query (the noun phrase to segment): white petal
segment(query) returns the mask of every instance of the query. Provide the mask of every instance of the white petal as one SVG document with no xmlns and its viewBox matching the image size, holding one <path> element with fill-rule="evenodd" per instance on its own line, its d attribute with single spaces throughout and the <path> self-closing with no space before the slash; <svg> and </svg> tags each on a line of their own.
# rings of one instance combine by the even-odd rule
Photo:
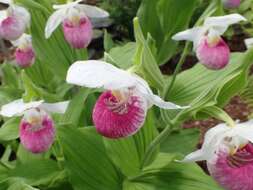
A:
<svg viewBox="0 0 253 190">
<path fill-rule="evenodd" d="M 190 29 L 189 29 L 178 33 L 173 36 L 172 38 L 173 40 L 180 41 L 185 40 L 194 42 L 194 48 L 195 50 L 200 40 L 204 34 L 207 30 L 206 28 L 202 27 L 195 27 Z"/>
<path fill-rule="evenodd" d="M 31 45 L 32 41 L 32 36 L 28 34 L 24 33 L 20 38 L 14 41 L 12 41 L 10 42 L 14 45 L 13 46 L 17 47 L 24 44 L 29 44 L 30 43 Z"/>
<path fill-rule="evenodd" d="M 58 9 L 64 9 L 71 8 L 75 6 L 79 3 L 83 1 L 84 0 L 79 0 L 72 2 L 64 4 L 54 5 L 53 4 L 53 8 L 57 10 Z"/>
<path fill-rule="evenodd" d="M 136 81 L 134 77 L 133 78 L 130 74 L 123 70 L 119 69 L 112 65 L 102 61 L 90 60 L 86 61 L 78 61 L 71 65 L 68 71 L 67 75 L 66 80 L 68 83 L 86 87 L 93 88 L 102 88 L 110 90 L 112 90 L 135 86 Z"/>
<path fill-rule="evenodd" d="M 181 162 L 193 162 L 205 160 L 204 154 L 202 150 L 198 150 L 196 151 L 191 153 L 186 156 Z"/>
<path fill-rule="evenodd" d="M 18 99 L 5 105 L 1 107 L 0 114 L 1 115 L 7 117 L 19 116 L 23 115 L 24 111 L 29 110 L 27 109 L 35 108 L 41 105 L 43 103 L 42 99 L 41 101 L 35 101 L 27 103 L 24 103 L 22 99 Z"/>
<path fill-rule="evenodd" d="M 80 10 L 84 11 L 87 16 L 91 18 L 107 18 L 109 17 L 109 13 L 102 9 L 95 6 L 81 4 L 79 5 L 74 6 Z"/>
<path fill-rule="evenodd" d="M 10 0 L 0 0 L 0 3 L 6 4 L 10 4 L 14 1 Z"/>
<path fill-rule="evenodd" d="M 185 157 L 183 161 L 186 162 L 195 161 L 208 160 L 212 160 L 216 155 L 215 153 L 219 148 L 222 144 L 222 141 L 227 134 L 227 132 L 229 132 L 231 128 L 230 128 L 225 124 L 220 124 L 215 127 L 214 127 L 207 131 L 204 138 L 204 142 L 201 149 L 190 154 Z"/>
<path fill-rule="evenodd" d="M 248 140 L 249 141 L 253 143 L 253 120 L 249 120 L 249 121 L 243 123 L 237 124 L 237 126 L 233 129 L 237 132 L 234 132 L 239 136 L 243 138 Z"/>
<path fill-rule="evenodd" d="M 65 113 L 66 110 L 69 104 L 69 101 L 63 101 L 65 102 L 49 103 L 44 103 L 39 106 L 42 109 L 47 112 L 52 113 L 61 113 L 61 114 Z"/>
<path fill-rule="evenodd" d="M 246 18 L 239 14 L 229 14 L 229 15 L 213 17 L 209 17 L 205 19 L 204 26 L 206 27 L 215 29 L 219 35 L 221 35 L 227 30 L 230 25 L 237 23 L 241 21 L 246 21 Z"/>
<path fill-rule="evenodd" d="M 252 47 L 253 47 L 253 38 L 247 38 L 249 39 L 245 39 L 244 41 L 247 48 L 248 49 Z"/>
<path fill-rule="evenodd" d="M 184 107 L 182 107 L 173 103 L 169 102 L 167 102 L 162 99 L 158 96 L 154 94 L 153 93 L 148 84 L 145 80 L 140 77 L 136 75 L 133 75 L 133 76 L 137 82 L 136 85 L 137 90 L 147 99 L 149 103 L 149 107 L 152 107 L 150 106 L 155 105 L 161 108 L 166 109 L 181 109 L 188 108 L 188 106 Z"/>
<path fill-rule="evenodd" d="M 66 14 L 66 9 L 62 9 L 55 11 L 49 18 L 46 24 L 45 31 L 45 37 L 48 39 L 56 28 L 58 27 L 65 18 Z"/>
<path fill-rule="evenodd" d="M 28 28 L 29 24 L 30 25 L 31 16 L 29 12 L 23 7 L 15 5 L 11 5 L 9 8 L 12 13 L 13 14 L 19 18 L 23 19 L 23 20 Z"/>
</svg>

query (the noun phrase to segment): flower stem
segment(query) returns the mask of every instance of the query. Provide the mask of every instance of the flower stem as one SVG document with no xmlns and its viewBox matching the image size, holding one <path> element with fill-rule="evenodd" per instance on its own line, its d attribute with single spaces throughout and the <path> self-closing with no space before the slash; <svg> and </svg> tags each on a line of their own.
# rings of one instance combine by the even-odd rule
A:
<svg viewBox="0 0 253 190">
<path fill-rule="evenodd" d="M 169 123 L 163 131 L 154 139 L 148 147 L 148 148 L 144 156 L 144 157 L 141 168 L 145 167 L 146 166 L 151 162 L 153 154 L 158 146 L 159 146 L 161 142 L 162 142 L 167 138 L 171 131 L 173 124 L 174 123 Z"/>
<path fill-rule="evenodd" d="M 182 66 L 184 62 L 189 51 L 190 43 L 188 42 L 186 42 L 184 49 L 182 53 L 182 55 L 179 61 L 173 74 L 171 82 L 169 83 L 168 84 L 165 88 L 163 97 L 166 98 L 164 97 L 168 97 L 169 93 L 171 90 L 175 82 L 177 74 L 178 74 L 181 69 Z"/>
</svg>

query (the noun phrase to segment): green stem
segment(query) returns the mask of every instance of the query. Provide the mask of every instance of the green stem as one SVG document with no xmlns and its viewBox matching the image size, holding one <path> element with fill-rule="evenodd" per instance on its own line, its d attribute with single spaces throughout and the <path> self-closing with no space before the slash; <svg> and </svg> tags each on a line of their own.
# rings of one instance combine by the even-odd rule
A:
<svg viewBox="0 0 253 190">
<path fill-rule="evenodd" d="M 10 169 L 11 169 L 9 166 L 1 161 L 0 160 L 0 165 L 9 170 Z"/>
<path fill-rule="evenodd" d="M 146 152 L 142 163 L 142 167 L 141 168 L 145 167 L 146 166 L 151 162 L 153 153 L 154 153 L 156 149 L 160 144 L 161 143 L 167 138 L 171 131 L 173 124 L 174 123 L 169 123 L 163 131 L 152 141 L 148 148 Z"/>
<path fill-rule="evenodd" d="M 186 42 L 182 55 L 179 61 L 173 74 L 172 79 L 168 86 L 166 86 L 164 92 L 164 96 L 162 97 L 166 98 L 164 97 L 168 97 L 169 93 L 171 90 L 175 82 L 177 74 L 178 74 L 181 69 L 182 66 L 184 62 L 189 51 L 190 43 L 188 42 Z"/>
</svg>

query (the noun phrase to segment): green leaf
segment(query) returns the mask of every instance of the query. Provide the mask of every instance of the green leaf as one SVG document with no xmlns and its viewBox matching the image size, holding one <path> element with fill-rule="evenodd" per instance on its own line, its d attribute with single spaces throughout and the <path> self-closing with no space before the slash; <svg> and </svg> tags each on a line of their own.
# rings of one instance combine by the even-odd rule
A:
<svg viewBox="0 0 253 190">
<path fill-rule="evenodd" d="M 122 46 L 118 46 L 111 49 L 109 53 L 110 57 L 112 58 L 114 63 L 119 67 L 123 69 L 127 69 L 131 67 L 133 63 L 133 59 L 136 49 L 136 44 L 134 42 L 130 42 Z"/>
<path fill-rule="evenodd" d="M 199 139 L 199 130 L 197 129 L 184 129 L 176 131 L 175 131 L 170 134 L 166 140 L 161 145 L 161 152 L 174 153 L 178 153 L 187 154 L 195 150 L 197 144 Z"/>
<path fill-rule="evenodd" d="M 211 177 L 206 175 L 196 164 L 191 164 L 179 163 L 174 161 L 177 157 L 173 155 L 165 153 L 161 153 L 157 158 L 157 160 L 153 162 L 150 166 L 146 167 L 143 172 L 139 176 L 135 177 L 124 183 L 124 190 L 136 189 L 141 190 L 166 190 L 170 189 L 177 190 L 201 190 L 199 189 L 208 190 L 222 190 L 212 179 Z"/>
<path fill-rule="evenodd" d="M 157 133 L 156 129 L 154 126 L 154 115 L 150 111 L 146 117 L 146 121 L 144 125 L 140 131 L 135 135 L 127 138 L 121 139 L 112 139 L 104 138 L 104 141 L 108 155 L 112 160 L 115 164 L 121 170 L 124 175 L 129 176 L 136 175 L 140 172 L 142 165 L 142 161 L 146 150 L 148 146 L 152 141 L 155 137 Z"/>
<path fill-rule="evenodd" d="M 187 28 L 189 22 L 198 1 L 199 0 L 182 0 L 178 1 L 174 0 L 143 0 L 138 13 L 138 17 L 140 18 L 140 21 L 145 37 L 149 32 L 156 42 L 156 46 L 158 54 L 156 58 L 159 64 L 163 64 L 167 62 L 176 52 L 178 43 L 171 39 L 172 35 Z"/>
<path fill-rule="evenodd" d="M 45 33 L 44 35 L 45 25 L 47 20 L 53 11 L 51 1 L 43 0 L 39 1 L 25 0 L 18 0 L 17 2 L 21 3 L 24 6 L 30 10 L 32 20 L 31 27 L 31 33 L 33 37 L 33 46 L 35 50 L 37 60 L 38 58 L 41 62 L 46 67 L 56 76 L 63 80 L 65 80 L 66 73 L 68 68 L 74 61 L 87 59 L 87 53 L 86 49 L 76 50 L 70 47 L 65 40 L 60 25 L 58 28 L 49 39 L 45 39 Z"/>
<path fill-rule="evenodd" d="M 12 101 L 13 100 L 20 98 L 22 96 L 23 90 L 10 87 L 6 87 L 0 86 L 0 106 L 1 106 Z"/>
<path fill-rule="evenodd" d="M 101 136 L 97 134 L 93 128 L 83 128 L 82 130 L 69 127 L 59 127 L 58 130 L 59 138 L 61 142 L 63 149 L 67 169 L 69 173 L 70 181 L 72 185 L 75 190 L 102 190 L 100 189 L 109 190 L 116 190 L 121 189 L 121 176 L 111 161 L 106 154 L 105 150 Z"/>
<path fill-rule="evenodd" d="M 13 169 L 9 171 L 9 177 L 14 178 L 19 178 L 23 180 L 26 183 L 33 186 L 46 185 L 48 185 L 52 183 L 57 176 L 61 174 L 61 171 L 58 166 L 56 162 L 52 160 L 31 160 L 30 162 L 24 163 L 18 163 L 16 167 Z"/>
<path fill-rule="evenodd" d="M 65 113 L 62 118 L 62 120 L 61 122 L 66 124 L 71 124 L 75 126 L 76 127 L 78 127 L 79 120 L 82 113 L 83 109 L 86 109 L 85 108 L 84 104 L 87 98 L 91 91 L 91 90 L 84 88 L 83 88 L 79 90 L 79 91 L 75 96 L 70 102 L 66 112 Z"/>
<path fill-rule="evenodd" d="M 2 84 L 9 87 L 19 89 L 20 85 L 20 81 L 18 77 L 19 73 L 18 72 L 15 68 L 14 66 L 9 63 L 4 63 L 1 67 L 1 68 L 3 75 Z"/>
<path fill-rule="evenodd" d="M 0 141 L 8 141 L 16 139 L 19 137 L 19 128 L 20 118 L 12 118 L 8 120 L 1 126 L 0 131 Z"/>
<path fill-rule="evenodd" d="M 246 86 L 247 82 L 249 67 L 252 63 L 253 55 L 253 51 L 249 51 L 245 53 L 236 53 L 232 54 L 230 62 L 228 66 L 224 69 L 217 71 L 208 70 L 200 64 L 198 64 L 192 68 L 179 74 L 176 79 L 175 83 L 168 97 L 165 98 L 168 100 L 174 102 L 180 105 L 188 105 L 192 106 L 188 109 L 184 110 L 181 119 L 186 119 L 194 115 L 202 109 L 206 107 L 215 106 L 221 107 L 225 105 L 233 96 L 241 91 Z M 178 113 L 174 111 L 166 111 L 169 120 L 174 117 Z M 167 81 L 170 82 L 171 78 Z"/>
</svg>

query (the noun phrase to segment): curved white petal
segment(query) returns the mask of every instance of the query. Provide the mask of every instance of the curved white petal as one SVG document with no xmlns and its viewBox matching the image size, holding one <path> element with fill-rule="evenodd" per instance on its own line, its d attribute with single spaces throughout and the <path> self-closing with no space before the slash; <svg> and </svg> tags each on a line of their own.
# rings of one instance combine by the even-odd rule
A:
<svg viewBox="0 0 253 190">
<path fill-rule="evenodd" d="M 206 160 L 212 160 L 216 154 L 215 153 L 219 148 L 222 144 L 222 141 L 226 135 L 230 132 L 231 128 L 229 127 L 225 124 L 220 124 L 215 127 L 214 127 L 207 131 L 204 138 L 204 142 L 201 149 L 194 152 L 186 156 L 183 160 L 184 162 L 188 162 Z"/>
<path fill-rule="evenodd" d="M 180 41 L 185 40 L 194 42 L 194 48 L 195 50 L 200 40 L 204 34 L 207 30 L 205 27 L 195 27 L 190 29 L 189 29 L 178 33 L 173 36 L 172 37 L 173 40 Z"/>
<path fill-rule="evenodd" d="M 66 9 L 60 9 L 56 11 L 55 11 L 49 18 L 46 24 L 45 31 L 45 37 L 48 39 L 54 31 L 61 23 L 65 18 L 66 14 Z"/>
<path fill-rule="evenodd" d="M 227 30 L 230 25 L 237 23 L 241 21 L 246 21 L 246 18 L 239 14 L 229 14 L 229 15 L 213 17 L 209 17 L 205 19 L 204 26 L 210 28 L 212 28 L 217 31 L 218 34 L 221 35 Z"/>
<path fill-rule="evenodd" d="M 25 111 L 29 109 L 38 107 L 43 103 L 42 99 L 41 101 L 35 101 L 27 103 L 23 102 L 23 100 L 22 99 L 18 99 L 5 105 L 1 107 L 0 114 L 1 115 L 7 117 L 19 116 L 23 115 L 24 111 Z"/>
<path fill-rule="evenodd" d="M 247 38 L 249 39 L 245 39 L 244 41 L 247 48 L 248 49 L 252 47 L 253 47 L 253 38 Z"/>
<path fill-rule="evenodd" d="M 82 4 L 78 5 L 75 6 L 75 7 L 80 10 L 84 12 L 86 15 L 87 16 L 91 18 L 107 18 L 109 17 L 109 13 L 102 9 L 95 6 L 88 5 Z"/>
<path fill-rule="evenodd" d="M 186 156 L 185 157 L 181 162 L 193 162 L 205 160 L 205 155 L 201 149 L 199 150 L 198 150 L 189 154 Z"/>
<path fill-rule="evenodd" d="M 0 3 L 6 4 L 10 4 L 14 2 L 11 0 L 0 0 Z"/>
<path fill-rule="evenodd" d="M 57 10 L 58 9 L 64 9 L 71 8 L 75 6 L 79 3 L 83 1 L 84 0 L 79 0 L 72 2 L 64 4 L 54 5 L 53 4 L 53 8 Z"/>
<path fill-rule="evenodd" d="M 32 36 L 28 34 L 24 33 L 25 34 L 21 34 L 23 35 L 18 39 L 14 41 L 12 41 L 10 42 L 14 45 L 13 46 L 17 47 L 24 44 L 31 44 L 32 42 Z"/>
<path fill-rule="evenodd" d="M 61 113 L 61 114 L 65 113 L 66 110 L 69 104 L 69 101 L 63 101 L 65 102 L 49 103 L 42 103 L 39 107 L 45 111 L 51 113 Z"/>
<path fill-rule="evenodd" d="M 139 92 L 140 93 L 147 99 L 149 103 L 149 107 L 152 107 L 150 106 L 155 105 L 161 108 L 166 109 L 183 109 L 188 108 L 188 106 L 182 107 L 173 103 L 164 101 L 163 99 L 158 96 L 154 94 L 153 93 L 148 84 L 145 80 L 138 76 L 133 74 L 134 79 L 135 77 L 136 83 L 136 87 Z"/>
<path fill-rule="evenodd" d="M 26 26 L 28 27 L 30 24 L 31 16 L 27 9 L 26 9 L 23 7 L 15 5 L 11 5 L 9 8 L 9 9 L 14 16 L 16 16 L 24 21 Z"/>
<path fill-rule="evenodd" d="M 237 124 L 237 125 L 234 129 L 236 134 L 241 137 L 248 140 L 249 141 L 253 143 L 253 120 L 249 120 L 249 121 L 243 123 Z"/>
<path fill-rule="evenodd" d="M 92 88 L 102 88 L 110 90 L 112 90 L 135 86 L 136 81 L 134 77 L 133 78 L 130 74 L 123 70 L 119 69 L 112 65 L 102 61 L 90 60 L 86 61 L 78 61 L 71 65 L 67 73 L 66 81 L 71 84 Z"/>
</svg>

